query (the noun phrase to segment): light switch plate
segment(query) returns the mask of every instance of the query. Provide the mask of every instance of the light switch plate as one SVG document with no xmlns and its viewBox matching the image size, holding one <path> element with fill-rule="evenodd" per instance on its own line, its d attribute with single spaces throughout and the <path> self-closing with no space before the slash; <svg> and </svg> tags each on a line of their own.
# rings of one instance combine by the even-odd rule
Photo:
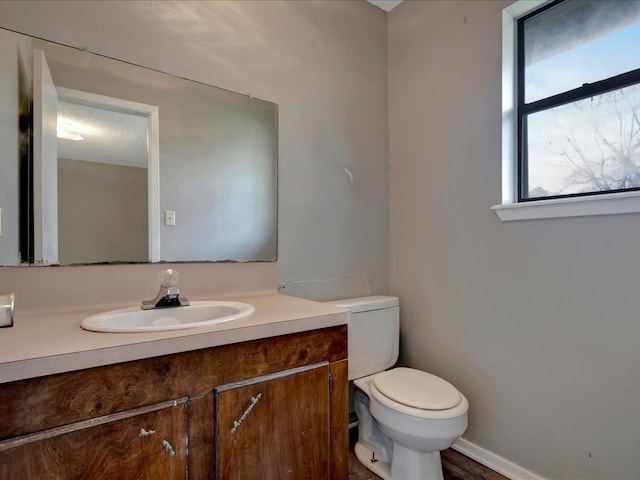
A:
<svg viewBox="0 0 640 480">
<path fill-rule="evenodd" d="M 175 226 L 175 211 L 167 210 L 164 213 L 164 222 L 165 226 Z"/>
</svg>

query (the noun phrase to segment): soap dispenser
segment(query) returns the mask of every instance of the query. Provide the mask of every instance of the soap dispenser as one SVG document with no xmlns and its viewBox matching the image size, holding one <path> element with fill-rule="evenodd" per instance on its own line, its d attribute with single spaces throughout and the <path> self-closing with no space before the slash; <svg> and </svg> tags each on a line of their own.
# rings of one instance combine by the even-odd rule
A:
<svg viewBox="0 0 640 480">
<path fill-rule="evenodd" d="M 12 327 L 13 325 L 14 305 L 15 297 L 13 293 L 0 293 L 0 328 Z"/>
</svg>

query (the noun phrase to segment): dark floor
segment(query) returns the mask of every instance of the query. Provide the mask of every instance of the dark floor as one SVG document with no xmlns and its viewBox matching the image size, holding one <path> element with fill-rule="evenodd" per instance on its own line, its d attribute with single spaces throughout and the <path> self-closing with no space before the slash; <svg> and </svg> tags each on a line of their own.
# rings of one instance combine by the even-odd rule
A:
<svg viewBox="0 0 640 480">
<path fill-rule="evenodd" d="M 508 480 L 504 476 L 451 449 L 441 452 L 444 480 Z M 351 449 L 349 461 L 349 480 L 379 480 L 379 477 L 374 474 L 359 462 Z"/>
</svg>

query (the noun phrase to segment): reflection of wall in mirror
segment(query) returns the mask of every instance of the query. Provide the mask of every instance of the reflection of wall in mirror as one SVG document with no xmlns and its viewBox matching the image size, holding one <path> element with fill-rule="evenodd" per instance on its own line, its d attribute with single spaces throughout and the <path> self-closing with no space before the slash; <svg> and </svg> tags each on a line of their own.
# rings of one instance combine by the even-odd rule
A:
<svg viewBox="0 0 640 480">
<path fill-rule="evenodd" d="M 45 51 L 55 85 L 160 106 L 160 210 L 176 210 L 176 227 L 162 227 L 160 260 L 171 261 L 233 260 L 237 261 L 276 260 L 276 217 L 277 199 L 276 188 L 277 126 L 275 106 L 246 96 L 165 75 L 136 66 L 35 40 L 33 45 Z M 75 66 L 76 56 L 85 61 L 81 66 Z M 215 101 L 215 109 L 209 106 Z M 91 61 L 85 62 L 89 54 Z"/>
<path fill-rule="evenodd" d="M 59 258 L 61 264 L 94 263 L 117 261 L 128 262 L 148 262 L 147 181 L 147 169 L 143 168 L 58 158 Z"/>
</svg>

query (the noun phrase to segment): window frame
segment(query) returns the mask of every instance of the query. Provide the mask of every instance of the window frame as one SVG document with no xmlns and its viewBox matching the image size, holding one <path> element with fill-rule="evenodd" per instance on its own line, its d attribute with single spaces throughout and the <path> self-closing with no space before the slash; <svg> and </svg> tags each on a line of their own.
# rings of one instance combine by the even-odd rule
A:
<svg viewBox="0 0 640 480">
<path fill-rule="evenodd" d="M 618 75 L 526 104 L 524 100 L 524 70 L 517 67 L 523 64 L 524 49 L 518 47 L 523 41 L 523 29 L 518 27 L 527 19 L 539 14 L 561 2 L 563 0 L 519 0 L 503 10 L 502 77 L 502 204 L 491 207 L 502 221 L 593 215 L 602 215 L 628 213 L 640 213 L 640 188 L 571 194 L 549 197 L 523 198 L 524 185 L 523 176 L 526 171 L 522 163 L 522 155 L 526 165 L 526 152 L 523 154 L 526 136 L 526 115 L 579 100 L 625 87 L 640 82 L 640 69 Z"/>
<path fill-rule="evenodd" d="M 586 192 L 530 198 L 525 196 L 528 186 L 527 117 L 531 114 L 547 110 L 640 83 L 640 68 L 624 73 L 591 83 L 586 83 L 579 87 L 564 92 L 539 99 L 529 103 L 525 102 L 525 71 L 524 66 L 525 47 L 525 30 L 524 25 L 526 21 L 547 11 L 566 0 L 554 0 L 530 12 L 516 20 L 516 33 L 517 37 L 516 46 L 516 77 L 518 137 L 518 202 L 537 201 L 550 198 L 563 198 L 594 195 L 600 195 L 610 193 L 634 191 L 640 190 L 640 187 L 602 191 Z"/>
</svg>

